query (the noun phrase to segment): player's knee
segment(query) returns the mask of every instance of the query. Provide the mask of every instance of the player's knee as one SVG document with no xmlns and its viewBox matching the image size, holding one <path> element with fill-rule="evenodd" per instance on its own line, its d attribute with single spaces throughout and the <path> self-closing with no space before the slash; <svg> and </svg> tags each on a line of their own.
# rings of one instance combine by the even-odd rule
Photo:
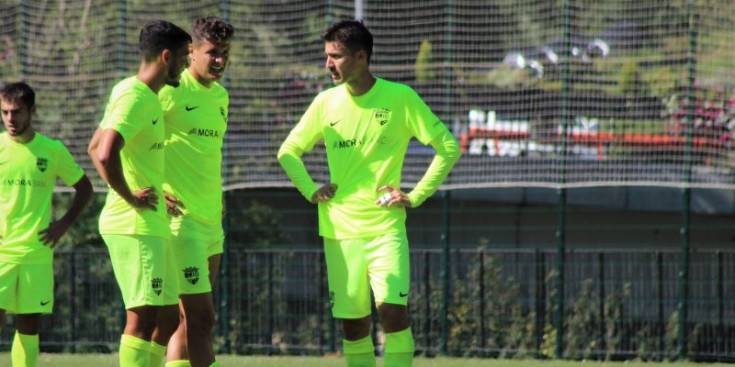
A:
<svg viewBox="0 0 735 367">
<path fill-rule="evenodd" d="M 367 336 L 370 332 L 372 321 L 370 316 L 365 316 L 367 317 L 356 319 L 342 319 L 345 339 L 350 340 L 358 340 Z"/>
<path fill-rule="evenodd" d="M 180 322 L 180 318 L 178 308 L 178 306 L 166 306 L 161 309 L 158 315 L 157 322 L 157 326 L 161 332 L 167 335 L 170 335 L 174 333 L 178 327 Z"/>
<path fill-rule="evenodd" d="M 378 306 L 378 309 L 382 325 L 387 332 L 393 332 L 402 330 L 408 327 L 409 323 L 408 318 L 408 311 L 406 306 L 385 303 Z"/>
<path fill-rule="evenodd" d="M 202 310 L 196 314 L 190 314 L 187 320 L 186 327 L 187 325 L 187 332 L 191 332 L 203 335 L 205 335 L 201 333 L 206 333 L 207 336 L 212 330 L 215 322 L 213 313 L 208 310 Z"/>
<path fill-rule="evenodd" d="M 17 329 L 19 333 L 27 335 L 35 335 L 39 333 L 40 321 L 40 314 L 16 314 Z"/>
</svg>

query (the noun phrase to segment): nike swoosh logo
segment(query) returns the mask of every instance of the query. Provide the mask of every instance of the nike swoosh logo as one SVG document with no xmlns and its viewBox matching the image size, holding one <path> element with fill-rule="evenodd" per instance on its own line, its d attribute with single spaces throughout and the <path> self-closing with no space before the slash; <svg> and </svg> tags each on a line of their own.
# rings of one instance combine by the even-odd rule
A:
<svg viewBox="0 0 735 367">
<path fill-rule="evenodd" d="M 341 119 L 333 122 L 331 122 L 329 124 L 330 126 L 334 126 L 340 122 L 341 122 Z"/>
<path fill-rule="evenodd" d="M 45 302 L 41 301 L 40 304 L 42 306 L 44 306 L 50 303 L 52 301 L 47 301 Z"/>
<path fill-rule="evenodd" d="M 158 122 L 159 118 L 158 118 L 154 120 L 152 122 L 153 126 L 154 125 Z"/>
<path fill-rule="evenodd" d="M 399 295 L 401 297 L 407 297 L 408 295 L 408 293 L 404 293 L 400 292 Z"/>
<path fill-rule="evenodd" d="M 192 107 L 187 106 L 185 107 L 186 111 L 191 111 L 199 107 L 200 106 L 196 106 Z"/>
</svg>

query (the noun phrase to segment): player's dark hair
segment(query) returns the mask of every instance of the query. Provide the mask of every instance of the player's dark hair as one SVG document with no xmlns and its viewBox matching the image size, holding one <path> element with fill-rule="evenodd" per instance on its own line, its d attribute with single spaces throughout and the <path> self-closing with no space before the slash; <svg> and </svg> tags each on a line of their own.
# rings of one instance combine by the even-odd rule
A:
<svg viewBox="0 0 735 367">
<path fill-rule="evenodd" d="M 200 17 L 193 22 L 191 32 L 193 40 L 197 43 L 206 40 L 213 43 L 226 42 L 230 40 L 234 33 L 234 27 L 217 17 L 211 16 L 206 17 Z"/>
<path fill-rule="evenodd" d="M 190 35 L 185 31 L 171 22 L 160 20 L 155 20 L 145 24 L 141 30 L 139 38 L 139 48 L 142 55 L 146 61 L 150 61 L 156 58 L 162 51 L 167 49 L 173 51 L 188 45 L 192 40 Z"/>
<path fill-rule="evenodd" d="M 17 82 L 4 85 L 0 91 L 0 98 L 7 101 L 15 103 L 20 102 L 29 109 L 29 110 L 35 106 L 35 92 L 29 85 L 23 82 Z"/>
<path fill-rule="evenodd" d="M 354 53 L 360 50 L 364 50 L 367 55 L 368 64 L 372 55 L 373 39 L 372 35 L 362 22 L 354 20 L 341 20 L 331 25 L 322 36 L 322 40 L 326 42 L 340 42 L 352 52 Z"/>
</svg>

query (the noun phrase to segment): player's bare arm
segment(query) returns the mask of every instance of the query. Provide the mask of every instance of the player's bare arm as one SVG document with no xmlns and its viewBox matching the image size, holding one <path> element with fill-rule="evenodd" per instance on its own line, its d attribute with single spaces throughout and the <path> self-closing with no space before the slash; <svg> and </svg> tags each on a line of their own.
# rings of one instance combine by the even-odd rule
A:
<svg viewBox="0 0 735 367">
<path fill-rule="evenodd" d="M 75 194 L 71 205 L 66 212 L 60 219 L 49 224 L 49 227 L 39 232 L 40 240 L 46 245 L 54 248 L 60 239 L 74 223 L 80 215 L 91 199 L 93 191 L 92 184 L 85 174 L 74 186 Z"/>
<path fill-rule="evenodd" d="M 430 142 L 431 146 L 435 149 L 436 153 L 426 172 L 413 189 L 407 196 L 412 208 L 420 205 L 437 190 L 462 154 L 456 141 L 449 131 L 445 131 Z"/>
<path fill-rule="evenodd" d="M 329 183 L 322 186 L 312 195 L 311 199 L 311 203 L 326 202 L 333 198 L 336 191 L 338 187 L 338 185 L 331 183 Z"/>
<path fill-rule="evenodd" d="M 97 128 L 92 138 L 88 147 L 87 151 L 97 171 L 105 182 L 109 184 L 109 180 L 104 173 L 106 172 L 101 165 L 97 155 L 97 152 L 102 135 L 104 130 L 101 128 Z"/>
<path fill-rule="evenodd" d="M 381 187 L 376 191 L 381 192 L 385 192 L 385 194 L 380 196 L 378 200 L 376 200 L 376 204 L 380 206 L 386 206 L 390 208 L 396 205 L 405 206 L 403 207 L 411 208 L 412 206 L 407 194 L 400 190 L 396 188 L 389 185 L 386 185 Z"/>
<path fill-rule="evenodd" d="M 125 144 L 124 139 L 118 132 L 112 129 L 105 129 L 102 133 L 98 147 L 96 150 L 96 157 L 99 161 L 99 166 L 101 169 L 100 175 L 108 178 L 107 183 L 127 202 L 135 208 L 157 210 L 158 197 L 153 187 L 148 187 L 135 191 L 131 191 L 123 175 L 122 164 L 120 156 L 120 152 Z"/>
</svg>

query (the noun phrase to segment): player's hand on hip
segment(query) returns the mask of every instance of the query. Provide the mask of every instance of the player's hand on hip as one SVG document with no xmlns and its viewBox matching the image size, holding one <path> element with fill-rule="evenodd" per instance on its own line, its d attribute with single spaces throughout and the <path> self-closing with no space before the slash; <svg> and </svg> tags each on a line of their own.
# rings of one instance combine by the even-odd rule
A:
<svg viewBox="0 0 735 367">
<path fill-rule="evenodd" d="M 409 208 L 411 207 L 411 203 L 408 197 L 408 195 L 400 190 L 389 185 L 378 188 L 377 192 L 386 192 L 382 195 L 376 200 L 376 205 L 383 206 L 392 207 L 395 205 L 400 205 Z"/>
<path fill-rule="evenodd" d="M 337 184 L 329 183 L 319 188 L 316 192 L 312 195 L 311 200 L 312 203 L 324 202 L 328 201 L 333 198 L 338 186 Z"/>
<path fill-rule="evenodd" d="M 39 238 L 42 243 L 54 249 L 60 239 L 66 232 L 71 225 L 72 224 L 67 222 L 62 219 L 62 220 L 55 221 L 50 223 L 48 228 L 38 232 Z"/>
<path fill-rule="evenodd" d="M 181 210 L 185 207 L 183 203 L 177 198 L 174 195 L 164 191 L 164 196 L 166 203 L 166 209 L 168 214 L 175 217 L 181 216 L 183 214 Z"/>
<path fill-rule="evenodd" d="M 150 209 L 156 211 L 157 209 L 158 197 L 156 193 L 154 187 L 148 187 L 143 189 L 139 190 L 133 192 L 134 200 L 130 204 L 136 208 L 143 209 Z"/>
</svg>

